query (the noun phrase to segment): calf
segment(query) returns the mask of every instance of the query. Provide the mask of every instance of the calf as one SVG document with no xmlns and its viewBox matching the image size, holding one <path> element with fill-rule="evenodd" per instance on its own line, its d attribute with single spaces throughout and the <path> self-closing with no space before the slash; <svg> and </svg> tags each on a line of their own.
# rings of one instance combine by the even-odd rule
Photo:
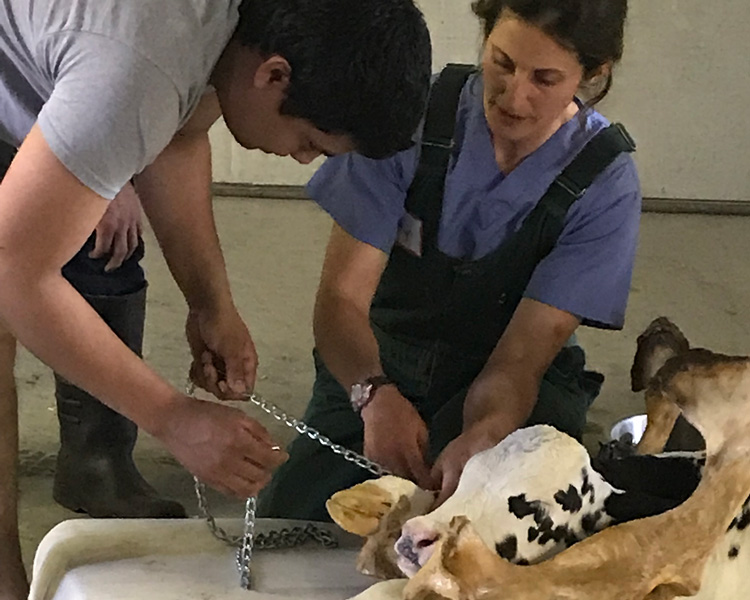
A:
<svg viewBox="0 0 750 600">
<path fill-rule="evenodd" d="M 593 469 L 585 448 L 572 438 L 548 426 L 539 425 L 516 431 L 496 446 L 473 457 L 467 464 L 455 493 L 441 506 L 427 515 L 410 519 L 404 525 L 396 547 L 399 569 L 408 576 L 413 576 L 426 562 L 454 516 L 463 515 L 474 525 L 485 544 L 496 549 L 499 556 L 515 564 L 526 565 L 549 558 L 578 541 L 611 524 L 614 519 L 604 510 L 608 497 L 621 493 Z"/>
<path fill-rule="evenodd" d="M 483 542 L 509 562 L 520 565 L 534 564 L 550 558 L 579 541 L 611 525 L 659 514 L 677 506 L 690 496 L 698 484 L 705 459 L 703 453 L 684 453 L 655 456 L 633 456 L 612 460 L 605 458 L 590 459 L 586 449 L 574 439 L 549 426 L 540 425 L 517 430 L 495 447 L 476 455 L 467 464 L 456 491 L 444 504 L 428 514 L 415 515 L 421 506 L 427 512 L 432 496 L 407 481 L 392 477 L 364 483 L 334 495 L 328 503 L 330 515 L 345 529 L 369 537 L 358 562 L 361 571 L 383 578 L 391 578 L 402 573 L 411 577 L 427 562 L 455 516 L 463 515 L 472 523 Z M 742 515 L 738 515 L 736 525 L 742 533 L 748 525 Z"/>
<path fill-rule="evenodd" d="M 690 496 L 699 483 L 702 460 L 700 455 L 633 456 L 616 460 L 599 459 L 591 461 L 585 448 L 575 440 L 551 427 L 535 426 L 516 431 L 495 447 L 473 457 L 467 464 L 456 493 L 441 506 L 427 515 L 410 519 L 402 526 L 402 534 L 396 545 L 399 569 L 410 577 L 428 561 L 438 540 L 456 515 L 463 515 L 473 524 L 483 542 L 496 550 L 500 557 L 519 565 L 534 564 L 552 557 L 581 540 L 609 526 L 662 513 L 679 505 Z"/>
<path fill-rule="evenodd" d="M 750 597 L 750 584 L 745 577 L 750 519 L 750 410 L 750 361 L 746 358 L 717 355 L 704 350 L 684 350 L 661 354 L 670 360 L 649 383 L 647 395 L 652 444 L 663 445 L 679 410 L 702 432 L 708 454 L 680 453 L 652 456 L 633 456 L 615 461 L 604 457 L 591 461 L 581 444 L 547 426 L 522 429 L 468 462 L 456 493 L 442 506 L 428 514 L 406 520 L 400 529 L 394 519 L 382 518 L 377 532 L 383 541 L 397 539 L 395 549 L 379 558 L 390 558 L 412 582 L 373 587 L 363 598 L 429 597 L 464 598 L 484 597 L 538 599 L 569 598 L 600 600 L 607 598 L 662 599 L 699 594 L 702 600 L 738 600 Z M 424 494 L 411 484 L 390 495 L 390 506 L 413 504 L 402 499 Z M 346 490 L 330 499 L 331 515 L 347 530 L 347 519 L 338 519 L 346 502 Z M 360 515 L 367 512 L 366 503 L 359 505 Z"/>
</svg>

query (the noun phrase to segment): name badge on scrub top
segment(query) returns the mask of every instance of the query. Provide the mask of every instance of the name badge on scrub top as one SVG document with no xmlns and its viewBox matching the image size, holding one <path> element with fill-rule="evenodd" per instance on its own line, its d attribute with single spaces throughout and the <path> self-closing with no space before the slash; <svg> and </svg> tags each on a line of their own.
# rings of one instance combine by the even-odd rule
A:
<svg viewBox="0 0 750 600">
<path fill-rule="evenodd" d="M 422 251 L 423 224 L 421 220 L 406 212 L 399 223 L 396 241 L 396 243 L 408 251 L 417 256 L 422 257 Z"/>
</svg>

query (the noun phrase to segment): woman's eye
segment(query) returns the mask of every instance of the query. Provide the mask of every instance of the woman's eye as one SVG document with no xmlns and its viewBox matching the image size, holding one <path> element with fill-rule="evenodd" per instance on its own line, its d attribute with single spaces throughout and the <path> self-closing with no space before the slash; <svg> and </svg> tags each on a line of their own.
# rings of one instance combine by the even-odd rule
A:
<svg viewBox="0 0 750 600">
<path fill-rule="evenodd" d="M 547 87 L 551 87 L 557 85 L 558 81 L 554 78 L 542 76 L 537 76 L 536 79 L 537 83 L 543 86 Z"/>
<path fill-rule="evenodd" d="M 509 72 L 513 71 L 513 65 L 508 63 L 509 62 L 497 59 L 494 59 L 494 64 L 500 68 L 504 71 Z"/>
</svg>

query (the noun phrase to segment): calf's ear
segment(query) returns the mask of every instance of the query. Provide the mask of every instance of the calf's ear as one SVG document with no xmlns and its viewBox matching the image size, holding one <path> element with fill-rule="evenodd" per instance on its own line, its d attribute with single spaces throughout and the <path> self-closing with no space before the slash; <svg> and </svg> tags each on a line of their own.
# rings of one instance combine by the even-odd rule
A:
<svg viewBox="0 0 750 600">
<path fill-rule="evenodd" d="M 337 492 L 326 502 L 326 508 L 333 521 L 346 531 L 366 538 L 377 531 L 381 518 L 389 513 L 394 503 L 394 499 L 392 493 L 378 484 L 378 480 L 364 482 L 348 489 Z"/>
</svg>

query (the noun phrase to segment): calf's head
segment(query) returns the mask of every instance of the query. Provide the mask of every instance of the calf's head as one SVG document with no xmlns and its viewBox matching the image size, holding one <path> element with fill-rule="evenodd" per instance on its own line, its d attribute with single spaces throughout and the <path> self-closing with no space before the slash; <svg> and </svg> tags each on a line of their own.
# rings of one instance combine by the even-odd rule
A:
<svg viewBox="0 0 750 600">
<path fill-rule="evenodd" d="M 615 491 L 592 467 L 586 449 L 575 440 L 551 427 L 540 425 L 517 430 L 494 447 L 476 455 L 467 463 L 456 492 L 440 507 L 428 514 L 410 519 L 402 526 L 402 533 L 396 545 L 399 569 L 410 578 L 428 562 L 441 538 L 446 535 L 455 517 L 462 516 L 469 522 L 485 544 L 511 563 L 526 565 L 535 563 L 550 557 L 609 524 L 609 519 L 604 511 L 604 500 Z"/>
<path fill-rule="evenodd" d="M 385 579 L 397 578 L 402 576 L 396 564 L 398 559 L 394 546 L 400 534 L 403 523 L 412 517 L 426 513 L 435 501 L 435 494 L 421 489 L 410 481 L 393 476 L 384 476 L 379 479 L 365 482 L 335 494 L 326 502 L 326 507 L 333 520 L 345 530 L 367 538 L 357 561 L 357 568 L 362 573 Z"/>
<path fill-rule="evenodd" d="M 588 453 L 577 441 L 551 427 L 541 425 L 518 430 L 494 447 L 476 455 L 466 465 L 455 493 L 443 505 L 428 513 L 433 497 L 410 483 L 392 476 L 371 481 L 335 494 L 328 503 L 329 514 L 343 529 L 368 537 L 359 559 L 360 570 L 382 577 L 412 576 L 427 563 L 456 516 L 461 516 L 470 522 L 484 543 L 501 557 L 515 564 L 532 564 L 550 557 L 608 525 L 610 520 L 603 509 L 605 500 L 616 491 L 591 467 Z"/>
</svg>

